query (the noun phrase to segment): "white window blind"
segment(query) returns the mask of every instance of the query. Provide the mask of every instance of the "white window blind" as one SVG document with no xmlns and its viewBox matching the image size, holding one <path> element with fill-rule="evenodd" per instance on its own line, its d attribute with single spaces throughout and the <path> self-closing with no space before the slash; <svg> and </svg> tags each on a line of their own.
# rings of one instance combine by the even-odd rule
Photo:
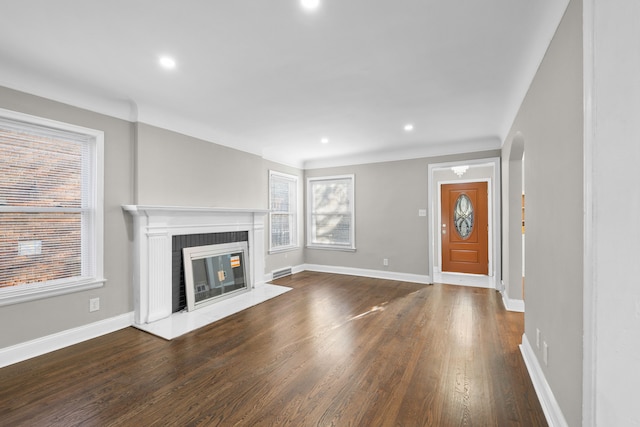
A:
<svg viewBox="0 0 640 427">
<path fill-rule="evenodd" d="M 282 250 L 295 247 L 297 246 L 297 192 L 298 180 L 297 176 L 270 171 L 270 214 L 270 250 Z"/>
<path fill-rule="evenodd" d="M 355 249 L 355 238 L 354 181 L 354 175 L 345 176 L 308 178 L 308 222 L 307 226 L 308 232 L 308 246 L 341 249 Z"/>
<path fill-rule="evenodd" d="M 98 224 L 101 220 L 101 190 L 98 178 L 98 151 L 101 155 L 102 132 L 83 133 L 75 131 L 76 127 L 71 125 L 51 127 L 55 122 L 34 118 L 32 122 L 3 117 L 0 111 L 0 291 L 10 287 L 26 287 L 32 290 L 34 286 L 45 288 L 52 285 L 93 280 L 101 273 L 101 262 L 98 257 L 101 234 L 98 229 Z M 0 300 L 6 293 L 0 292 Z"/>
</svg>

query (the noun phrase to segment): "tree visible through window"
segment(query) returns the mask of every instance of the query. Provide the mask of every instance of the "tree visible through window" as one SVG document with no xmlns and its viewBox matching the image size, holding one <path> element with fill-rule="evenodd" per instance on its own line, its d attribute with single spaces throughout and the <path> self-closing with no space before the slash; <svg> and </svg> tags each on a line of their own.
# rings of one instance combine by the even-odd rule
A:
<svg viewBox="0 0 640 427">
<path fill-rule="evenodd" d="M 345 175 L 347 176 L 308 178 L 308 224 L 308 246 L 342 249 L 355 249 L 354 214 L 354 175 Z"/>
<path fill-rule="evenodd" d="M 78 133 L 74 126 L 50 127 L 51 122 L 33 117 L 34 123 L 5 117 L 0 111 L 0 288 L 28 285 L 45 285 L 94 280 L 101 272 L 101 262 L 97 261 L 98 244 L 102 242 L 97 228 L 101 223 L 102 213 L 97 209 L 101 202 L 101 192 L 98 183 L 98 152 L 101 152 L 102 132 Z"/>
</svg>

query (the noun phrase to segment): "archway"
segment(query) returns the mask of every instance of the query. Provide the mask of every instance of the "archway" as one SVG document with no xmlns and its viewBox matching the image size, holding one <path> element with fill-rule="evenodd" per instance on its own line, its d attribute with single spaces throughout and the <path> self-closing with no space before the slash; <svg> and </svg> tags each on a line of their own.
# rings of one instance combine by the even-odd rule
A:
<svg viewBox="0 0 640 427">
<path fill-rule="evenodd" d="M 503 204 L 504 208 L 503 213 L 503 287 L 502 291 L 506 309 L 514 311 L 524 311 L 524 218 L 523 218 L 526 199 L 524 189 L 524 166 L 525 138 L 522 133 L 517 132 L 510 143 L 507 159 L 503 160 L 503 176 L 504 180 L 503 187 Z"/>
</svg>

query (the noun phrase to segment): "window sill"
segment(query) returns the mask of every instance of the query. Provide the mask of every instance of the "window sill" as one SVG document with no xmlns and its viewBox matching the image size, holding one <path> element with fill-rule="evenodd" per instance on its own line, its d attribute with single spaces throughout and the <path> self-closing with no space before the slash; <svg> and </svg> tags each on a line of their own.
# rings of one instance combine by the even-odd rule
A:
<svg viewBox="0 0 640 427">
<path fill-rule="evenodd" d="M 309 249 L 327 250 L 332 251 L 354 252 L 356 251 L 356 247 L 340 246 L 316 245 L 307 245 L 306 248 Z"/>
<path fill-rule="evenodd" d="M 268 254 L 275 254 L 294 251 L 300 249 L 300 246 L 286 246 L 288 247 L 274 248 L 269 249 Z"/>
<path fill-rule="evenodd" d="M 103 286 L 107 279 L 101 278 L 87 278 L 89 279 L 66 280 L 48 283 L 38 283 L 0 288 L 0 306 L 5 306 L 15 304 L 67 294 L 98 288 Z"/>
</svg>

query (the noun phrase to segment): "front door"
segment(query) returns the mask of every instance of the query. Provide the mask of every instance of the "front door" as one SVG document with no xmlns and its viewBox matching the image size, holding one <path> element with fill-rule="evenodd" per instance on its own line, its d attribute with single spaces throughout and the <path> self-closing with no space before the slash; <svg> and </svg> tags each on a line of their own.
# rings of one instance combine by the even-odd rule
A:
<svg viewBox="0 0 640 427">
<path fill-rule="evenodd" d="M 441 184 L 441 204 L 442 272 L 453 272 L 488 275 L 488 203 L 487 182 L 471 182 L 473 183 L 447 184 Z"/>
</svg>

